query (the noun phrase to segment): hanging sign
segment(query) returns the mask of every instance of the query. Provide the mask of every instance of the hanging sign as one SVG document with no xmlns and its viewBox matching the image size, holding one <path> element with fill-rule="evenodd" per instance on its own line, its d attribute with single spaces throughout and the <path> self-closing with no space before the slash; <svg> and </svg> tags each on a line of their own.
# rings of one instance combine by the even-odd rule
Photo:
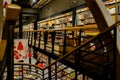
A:
<svg viewBox="0 0 120 80">
<path fill-rule="evenodd" d="M 28 40 L 26 39 L 15 39 L 14 42 L 14 61 L 17 62 L 21 61 L 21 60 L 25 62 L 29 62 L 29 58 L 32 57 L 32 53 L 30 51 L 29 53 L 28 46 Z"/>
<path fill-rule="evenodd" d="M 6 12 L 5 8 L 6 8 L 8 4 L 11 4 L 12 0 L 3 0 L 3 16 L 5 16 Z"/>
</svg>

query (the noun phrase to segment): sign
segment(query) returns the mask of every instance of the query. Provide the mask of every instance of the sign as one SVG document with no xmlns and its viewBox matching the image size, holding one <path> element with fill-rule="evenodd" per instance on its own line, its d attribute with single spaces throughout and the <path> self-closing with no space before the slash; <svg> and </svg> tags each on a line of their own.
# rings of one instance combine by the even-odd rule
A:
<svg viewBox="0 0 120 80">
<path fill-rule="evenodd" d="M 15 39 L 14 42 L 14 61 L 16 62 L 23 61 L 28 63 L 29 62 L 29 58 L 33 57 L 32 56 L 32 54 L 33 53 L 29 52 L 28 44 L 28 40 L 26 39 Z"/>
<path fill-rule="evenodd" d="M 3 0 L 3 5 L 6 1 L 8 4 L 11 4 L 12 0 Z"/>
<path fill-rule="evenodd" d="M 12 0 L 3 0 L 3 16 L 5 16 L 6 12 L 5 8 L 6 8 L 8 4 L 11 4 Z"/>
</svg>

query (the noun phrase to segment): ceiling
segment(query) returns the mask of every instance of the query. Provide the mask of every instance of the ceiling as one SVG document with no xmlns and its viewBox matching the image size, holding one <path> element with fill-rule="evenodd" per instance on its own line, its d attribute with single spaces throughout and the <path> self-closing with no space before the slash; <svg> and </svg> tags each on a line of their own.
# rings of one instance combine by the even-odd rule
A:
<svg viewBox="0 0 120 80">
<path fill-rule="evenodd" d="M 38 10 L 50 2 L 54 0 L 12 0 L 12 3 L 15 4 L 19 5 L 23 8 L 29 8 L 34 9 L 38 9 Z M 34 22 L 36 20 L 36 16 L 31 15 L 33 16 L 29 15 L 25 16 L 27 15 L 23 15 L 22 17 L 22 21 L 23 25 L 26 24 L 31 23 L 29 22 Z M 19 21 L 17 21 L 16 25 L 19 25 Z"/>
<path fill-rule="evenodd" d="M 20 5 L 22 8 L 31 8 L 31 5 L 29 3 L 30 0 L 12 0 L 12 3 Z"/>
<path fill-rule="evenodd" d="M 32 8 L 39 9 L 43 7 L 45 5 L 52 1 L 53 0 L 12 0 L 12 3 L 20 5 L 22 8 Z"/>
</svg>

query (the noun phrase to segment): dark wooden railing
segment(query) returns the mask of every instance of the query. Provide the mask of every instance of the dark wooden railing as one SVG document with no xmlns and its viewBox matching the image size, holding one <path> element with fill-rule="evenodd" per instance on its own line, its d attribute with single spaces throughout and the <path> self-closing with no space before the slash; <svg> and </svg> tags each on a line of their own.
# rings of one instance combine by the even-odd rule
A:
<svg viewBox="0 0 120 80">
<path fill-rule="evenodd" d="M 2 54 L 2 58 L 0 60 L 1 60 L 1 64 L 0 67 L 1 65 L 0 71 L 1 69 L 0 76 L 0 80 L 3 80 L 3 74 L 6 68 L 7 68 L 7 79 L 5 80 L 13 80 L 13 67 L 14 63 L 12 62 L 14 62 L 13 57 L 13 51 L 14 47 L 13 49 L 14 41 L 13 43 L 14 35 L 14 27 L 19 15 L 20 11 L 21 11 L 21 7 L 17 5 L 13 4 L 9 4 L 6 8 L 6 12 L 5 19 L 3 27 L 2 35 L 2 39 L 1 39 L 3 43 L 2 44 L 4 45 L 0 45 L 0 50 L 1 50 L 0 54 Z"/>
<path fill-rule="evenodd" d="M 35 48 L 36 50 L 41 49 L 38 51 L 46 52 L 57 55 L 59 54 L 60 56 L 58 57 L 61 57 L 45 68 L 43 69 L 41 69 L 36 66 L 28 64 L 20 63 L 16 64 L 15 63 L 13 67 L 13 33 L 14 35 L 13 30 L 15 23 L 15 22 L 20 11 L 20 7 L 16 12 L 16 8 L 15 9 L 10 7 L 11 8 L 8 7 L 6 22 L 7 23 L 9 27 L 4 27 L 5 32 L 3 31 L 4 33 L 8 32 L 8 33 L 3 35 L 3 40 L 8 40 L 7 43 L 7 45 L 4 53 L 6 54 L 4 59 L 3 60 L 3 66 L 1 66 L 1 71 L 0 78 L 1 80 L 4 78 L 8 80 L 13 80 L 13 77 L 16 78 L 16 76 L 19 76 L 19 78 L 24 79 L 31 79 L 35 78 L 47 80 L 51 80 L 55 79 L 55 80 L 59 79 L 68 78 L 70 74 L 74 73 L 76 75 L 72 78 L 76 80 L 77 80 L 79 74 L 83 74 L 93 78 L 93 79 L 98 80 L 116 80 L 116 50 L 116 26 L 120 24 L 119 22 L 118 22 L 102 32 L 96 36 L 91 38 L 91 36 L 82 36 L 82 33 L 84 29 L 87 29 L 91 27 L 87 26 L 89 27 L 84 27 L 66 28 L 62 29 L 44 30 L 40 30 L 26 31 L 22 32 L 24 33 L 24 38 L 28 38 L 29 47 L 30 46 L 31 46 Z M 68 66 L 68 65 L 65 66 L 64 64 L 58 65 L 58 63 L 63 62 L 65 61 L 69 61 L 69 65 L 71 65 L 70 67 L 74 69 L 72 72 L 68 73 L 66 73 L 66 69 L 70 68 Z M 5 71 L 5 66 L 7 66 L 7 77 L 3 76 L 3 72 Z M 72 38 L 70 38 L 71 35 L 70 31 L 74 32 L 75 35 L 76 31 L 79 32 L 77 36 L 77 33 L 74 37 L 72 34 Z M 58 39 L 58 42 L 60 37 L 62 38 L 62 43 L 56 43 L 56 39 Z M 12 16 L 8 14 L 11 13 L 16 13 L 17 15 Z M 59 49 L 57 52 L 56 47 L 57 47 L 56 44 L 59 45 Z M 69 40 L 71 39 L 72 43 L 73 44 L 67 44 L 71 42 L 66 40 Z M 86 40 L 86 37 L 89 37 L 89 40 Z M 20 74 L 21 75 L 16 75 L 19 71 Z M 26 76 L 29 75 L 29 74 L 35 77 Z M 83 42 L 81 40 L 82 38 L 85 42 Z M 37 33 L 37 35 L 36 36 L 33 34 Z M 110 35 L 107 35 L 107 33 L 110 33 Z M 74 42 L 76 42 L 75 46 L 74 43 Z M 11 11 L 15 11 L 15 12 L 11 12 Z M 10 53 L 8 52 L 9 50 L 10 52 Z M 62 49 L 61 47 L 62 45 Z"/>
<path fill-rule="evenodd" d="M 87 75 L 87 76 L 91 77 L 96 80 L 114 80 L 116 77 L 116 53 L 117 55 L 116 50 L 117 52 L 116 43 L 116 26 L 120 24 L 118 21 L 117 23 L 113 25 L 109 28 L 103 31 L 103 32 L 92 38 L 86 42 L 78 46 L 73 50 L 67 53 L 61 57 L 44 69 L 45 70 L 49 70 L 49 68 L 51 69 L 51 67 L 56 66 L 51 70 L 55 70 L 53 71 L 56 72 L 56 73 L 45 78 L 44 78 L 45 80 L 49 79 L 53 80 L 51 79 L 58 79 L 59 77 L 58 73 L 62 71 L 66 71 L 64 70 L 68 67 L 67 66 L 65 67 L 61 67 L 61 70 L 58 70 L 58 67 L 61 65 L 56 65 L 57 63 L 65 60 L 68 60 L 73 63 L 72 64 L 75 70 L 75 75 L 74 79 L 76 80 L 78 79 L 78 75 L 81 74 Z M 107 33 L 111 33 L 111 36 L 107 35 Z M 68 74 L 64 74 L 65 77 Z M 62 75 L 61 77 L 63 77 Z M 107 37 L 104 37 L 105 36 Z"/>
<path fill-rule="evenodd" d="M 22 80 L 27 80 L 25 79 L 33 80 L 37 80 L 35 79 L 40 80 L 44 79 L 43 78 L 43 69 L 42 69 L 35 65 L 24 63 L 15 63 L 14 66 L 14 71 L 13 69 L 14 73 L 14 76 L 13 74 L 14 80 L 19 80 L 17 79 Z M 4 73 L 4 79 L 6 80 L 6 77 L 8 76 L 5 76 L 7 72 L 6 70 Z"/>
<path fill-rule="evenodd" d="M 51 30 L 40 30 L 24 31 L 24 34 L 25 38 L 28 38 L 28 41 L 29 45 L 35 48 L 41 49 L 41 50 L 38 51 L 42 51 L 42 50 L 42 48 L 44 53 L 48 51 L 47 50 L 48 45 L 47 45 L 49 41 L 48 41 L 46 37 L 50 35 L 45 36 L 43 35 L 53 32 L 59 32 L 63 31 L 64 32 L 63 35 L 63 51 L 60 53 L 62 53 L 59 59 L 58 59 L 54 62 L 45 68 L 43 72 L 44 72 L 43 78 L 45 79 L 43 80 L 48 80 L 66 78 L 66 77 L 68 78 L 71 73 L 75 74 L 75 76 L 73 78 L 76 80 L 78 79 L 78 75 L 83 74 L 88 76 L 96 80 L 105 80 L 114 79 L 116 76 L 116 53 L 117 50 L 116 45 L 116 25 L 117 27 L 120 23 L 118 22 L 113 25 L 96 36 L 91 38 L 91 37 L 83 43 L 83 41 L 81 44 L 81 38 L 84 36 L 81 36 L 81 31 L 84 29 L 88 29 L 89 27 L 86 28 L 82 27 L 73 28 L 65 29 L 67 28 L 61 29 L 55 30 L 57 29 Z M 66 46 L 67 46 L 67 42 L 66 42 L 68 33 L 67 35 L 66 33 L 68 31 L 80 31 L 78 37 L 79 35 L 78 41 L 79 45 L 75 46 L 74 45 L 74 49 L 67 51 Z M 69 63 L 67 64 L 71 65 L 70 67 L 73 68 L 73 71 L 69 73 L 67 73 L 64 71 L 69 68 L 68 65 L 66 65 L 61 63 L 61 65 L 56 65 L 60 62 L 64 62 L 65 61 L 69 61 Z M 55 47 L 54 39 L 51 39 L 54 41 L 51 41 L 52 47 L 49 47 L 53 50 L 49 51 L 48 52 L 54 54 L 55 54 L 55 50 L 54 45 Z M 35 34 L 33 33 L 37 32 L 38 36 L 35 38 L 33 34 Z M 44 44 L 44 47 L 41 46 L 41 44 Z M 112 35 L 107 35 L 107 33 L 109 33 Z M 62 66 L 64 65 L 64 67 L 58 68 L 61 66 Z M 43 40 L 43 43 L 41 43 L 41 40 Z M 62 73 L 63 71 L 63 74 L 60 73 Z M 54 36 L 56 36 L 55 34 Z M 38 39 L 38 43 L 37 41 Z"/>
<path fill-rule="evenodd" d="M 38 48 L 36 49 L 41 49 L 41 51 L 50 53 L 56 55 L 56 54 L 59 55 L 63 55 L 72 50 L 77 46 L 81 44 L 90 38 L 92 37 L 87 35 L 84 36 L 83 33 L 84 33 L 83 31 L 87 29 L 97 29 L 97 26 L 95 25 L 90 25 L 88 26 L 77 27 L 71 28 L 55 29 L 51 30 L 51 29 L 44 30 L 46 29 L 39 30 L 23 31 L 24 38 L 28 38 L 28 42 L 29 46 L 32 46 Z M 37 35 L 35 38 L 34 33 L 37 33 Z M 74 37 L 72 34 L 74 31 Z M 17 35 L 17 32 L 16 33 Z"/>
</svg>

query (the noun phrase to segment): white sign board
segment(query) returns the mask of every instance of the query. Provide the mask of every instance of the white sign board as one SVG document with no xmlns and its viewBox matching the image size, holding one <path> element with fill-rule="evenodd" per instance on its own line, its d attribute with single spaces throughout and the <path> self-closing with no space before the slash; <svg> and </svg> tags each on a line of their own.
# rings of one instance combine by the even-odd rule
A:
<svg viewBox="0 0 120 80">
<path fill-rule="evenodd" d="M 6 10 L 5 9 L 8 4 L 11 4 L 12 0 L 3 0 L 3 16 L 5 16 L 6 12 Z"/>
<path fill-rule="evenodd" d="M 17 62 L 22 61 L 26 63 L 29 63 L 29 58 L 32 57 L 32 53 L 29 51 L 28 44 L 28 40 L 26 39 L 15 39 L 14 42 L 14 62 Z"/>
</svg>

